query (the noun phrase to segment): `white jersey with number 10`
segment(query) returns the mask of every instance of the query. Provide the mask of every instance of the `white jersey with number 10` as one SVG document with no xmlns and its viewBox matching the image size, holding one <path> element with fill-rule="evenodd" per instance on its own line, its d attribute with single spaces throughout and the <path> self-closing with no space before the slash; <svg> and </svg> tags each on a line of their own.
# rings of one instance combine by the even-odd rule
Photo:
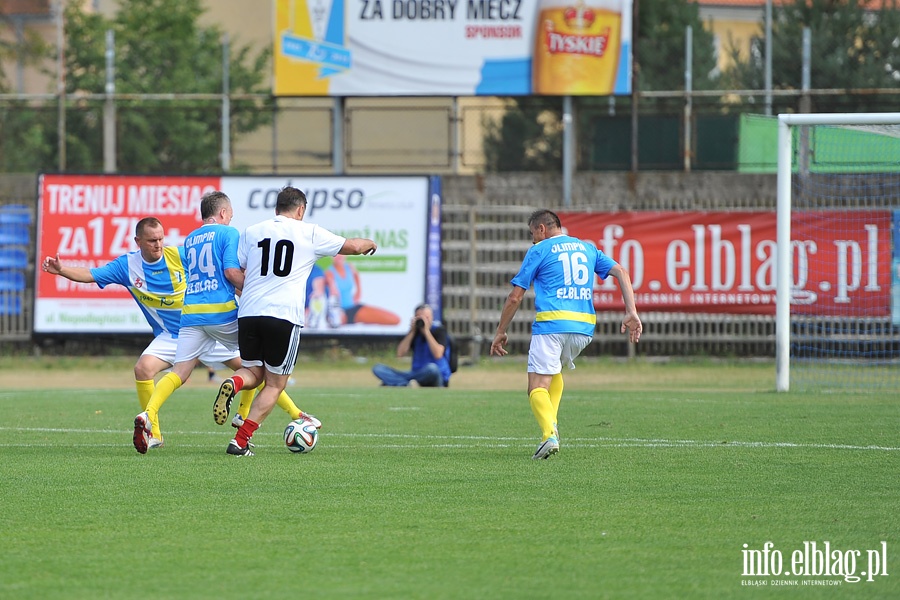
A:
<svg viewBox="0 0 900 600">
<path fill-rule="evenodd" d="M 304 312 L 307 280 L 313 265 L 319 258 L 338 255 L 346 239 L 319 226 L 279 215 L 272 219 L 248 227 L 241 236 L 238 252 L 239 263 L 245 270 L 244 288 L 240 297 L 238 317 L 269 316 L 289 321 L 300 326 L 304 326 Z"/>
</svg>

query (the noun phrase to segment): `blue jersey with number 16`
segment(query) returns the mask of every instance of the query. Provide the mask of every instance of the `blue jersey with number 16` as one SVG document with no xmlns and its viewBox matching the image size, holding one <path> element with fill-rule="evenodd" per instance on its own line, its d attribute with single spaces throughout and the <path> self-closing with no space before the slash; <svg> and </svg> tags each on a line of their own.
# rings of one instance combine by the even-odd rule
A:
<svg viewBox="0 0 900 600">
<path fill-rule="evenodd" d="M 240 237 L 239 231 L 231 226 L 219 224 L 205 224 L 186 236 L 184 244 L 186 261 L 185 270 L 187 283 L 181 319 L 181 326 L 219 325 L 229 323 L 237 319 L 237 304 L 235 300 L 235 288 L 225 276 L 225 269 L 240 268 L 237 256 L 237 250 Z"/>
<path fill-rule="evenodd" d="M 526 290 L 534 284 L 536 316 L 532 328 L 532 334 L 575 333 L 593 336 L 596 320 L 596 316 L 593 301 L 594 273 L 604 280 L 617 263 L 591 244 L 574 237 L 563 235 L 542 240 L 529 249 L 518 272 L 510 283 Z"/>
</svg>

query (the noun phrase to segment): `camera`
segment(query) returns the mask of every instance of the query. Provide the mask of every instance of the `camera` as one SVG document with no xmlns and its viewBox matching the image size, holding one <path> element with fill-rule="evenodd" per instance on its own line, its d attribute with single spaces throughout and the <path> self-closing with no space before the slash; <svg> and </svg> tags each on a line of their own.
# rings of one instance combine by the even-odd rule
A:
<svg viewBox="0 0 900 600">
<path fill-rule="evenodd" d="M 422 318 L 418 318 L 415 322 L 416 329 L 422 330 L 425 326 L 425 322 Z"/>
</svg>

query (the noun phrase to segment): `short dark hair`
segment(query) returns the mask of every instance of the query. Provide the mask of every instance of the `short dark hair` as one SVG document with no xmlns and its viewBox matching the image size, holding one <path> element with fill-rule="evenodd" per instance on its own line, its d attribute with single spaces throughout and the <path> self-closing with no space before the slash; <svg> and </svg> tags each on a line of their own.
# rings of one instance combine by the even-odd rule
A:
<svg viewBox="0 0 900 600">
<path fill-rule="evenodd" d="M 420 310 L 427 309 L 431 310 L 431 306 L 427 303 L 421 303 L 415 307 L 414 312 L 418 312 Z"/>
<path fill-rule="evenodd" d="M 529 228 L 542 224 L 549 228 L 555 227 L 557 228 L 561 228 L 561 221 L 557 214 L 547 209 L 540 209 L 533 212 L 528 219 L 528 224 Z"/>
<path fill-rule="evenodd" d="M 200 204 L 201 220 L 205 220 L 213 216 L 225 205 L 231 202 L 228 196 L 223 191 L 215 190 L 202 195 Z"/>
<path fill-rule="evenodd" d="M 153 228 L 162 227 L 162 224 L 158 218 L 154 217 L 145 217 L 140 220 L 136 225 L 135 230 L 135 236 L 140 237 L 146 229 Z"/>
<path fill-rule="evenodd" d="M 282 214 L 299 207 L 307 207 L 307 199 L 304 193 L 300 190 L 290 186 L 286 186 L 279 191 L 276 202 L 276 214 Z"/>
</svg>

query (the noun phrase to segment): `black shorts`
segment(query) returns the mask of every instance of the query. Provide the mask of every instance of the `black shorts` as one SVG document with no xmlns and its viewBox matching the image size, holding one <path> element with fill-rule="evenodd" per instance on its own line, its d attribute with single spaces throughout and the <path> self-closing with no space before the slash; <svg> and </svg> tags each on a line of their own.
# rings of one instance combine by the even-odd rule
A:
<svg viewBox="0 0 900 600">
<path fill-rule="evenodd" d="M 242 363 L 246 366 L 265 366 L 267 370 L 280 375 L 288 375 L 292 373 L 300 346 L 300 326 L 285 320 L 266 316 L 238 318 L 238 338 Z"/>
<path fill-rule="evenodd" d="M 356 315 L 362 307 L 362 305 L 355 305 L 344 310 L 345 315 L 347 324 L 355 323 L 355 319 Z"/>
</svg>

